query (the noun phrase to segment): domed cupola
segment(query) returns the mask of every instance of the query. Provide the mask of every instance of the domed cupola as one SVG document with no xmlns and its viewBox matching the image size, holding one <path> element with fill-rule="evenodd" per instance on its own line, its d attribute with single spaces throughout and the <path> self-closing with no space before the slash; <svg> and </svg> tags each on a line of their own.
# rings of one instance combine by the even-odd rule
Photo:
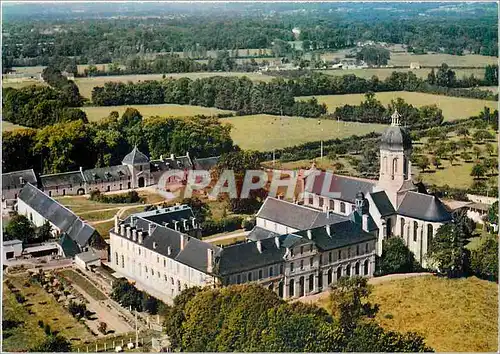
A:
<svg viewBox="0 0 500 354">
<path fill-rule="evenodd" d="M 400 119 L 401 117 L 396 109 L 391 117 L 392 119 L 391 126 L 386 129 L 383 133 L 381 139 L 381 144 L 380 149 L 392 151 L 400 151 L 409 150 L 412 148 L 412 144 L 410 135 L 406 129 L 400 126 Z"/>
</svg>

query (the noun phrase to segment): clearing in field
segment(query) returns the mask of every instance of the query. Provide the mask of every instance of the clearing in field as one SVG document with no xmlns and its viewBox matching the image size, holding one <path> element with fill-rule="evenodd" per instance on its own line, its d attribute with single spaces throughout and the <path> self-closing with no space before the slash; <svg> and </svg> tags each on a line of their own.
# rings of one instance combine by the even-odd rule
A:
<svg viewBox="0 0 500 354">
<path fill-rule="evenodd" d="M 354 135 L 363 135 L 373 132 L 382 132 L 387 126 L 380 124 L 368 124 L 362 123 L 340 122 L 332 120 L 321 120 L 308 118 L 292 117 L 284 117 L 262 114 L 255 115 L 226 118 L 220 120 L 224 123 L 229 123 L 233 126 L 231 131 L 231 135 L 235 143 L 239 145 L 242 149 L 249 149 L 263 151 L 267 151 L 301 144 L 306 142 L 348 137 Z"/>
<path fill-rule="evenodd" d="M 79 78 L 75 78 L 75 82 L 79 88 L 81 96 L 88 98 L 91 98 L 92 89 L 97 86 L 102 86 L 107 82 L 121 82 L 125 83 L 130 82 L 135 82 L 153 80 L 163 80 L 163 74 L 144 74 L 142 75 L 127 75 L 107 76 Z M 199 78 L 203 78 L 215 76 L 234 76 L 241 77 L 245 76 L 254 81 L 268 81 L 272 80 L 272 77 L 257 73 L 237 72 L 196 72 L 192 73 L 169 73 L 165 74 L 165 78 L 174 78 L 176 79 L 184 77 L 194 80 Z"/>
<path fill-rule="evenodd" d="M 127 108 L 131 107 L 137 109 L 144 117 L 159 116 L 165 117 L 169 116 L 176 117 L 182 117 L 199 115 L 214 116 L 212 115 L 232 113 L 231 111 L 223 110 L 212 107 L 206 107 L 186 105 L 168 104 L 161 104 L 157 105 L 148 105 L 116 106 L 104 106 L 82 107 L 82 109 L 87 115 L 89 121 L 98 121 L 107 116 L 113 111 L 117 111 L 121 117 Z"/>
<path fill-rule="evenodd" d="M 443 111 L 445 121 L 464 119 L 477 115 L 482 111 L 484 107 L 488 107 L 492 110 L 497 109 L 498 102 L 494 101 L 437 95 L 416 92 L 396 91 L 394 92 L 379 92 L 375 94 L 375 98 L 379 100 L 383 105 L 387 106 L 391 100 L 399 97 L 403 98 L 406 102 L 414 106 L 418 107 L 435 104 Z M 347 104 L 352 105 L 358 105 L 365 100 L 365 94 L 347 94 L 345 95 L 325 95 L 315 96 L 320 103 L 326 103 L 329 112 L 334 112 L 336 108 Z M 311 97 L 299 97 L 296 99 L 308 99 Z"/>
<path fill-rule="evenodd" d="M 373 76 L 377 76 L 380 80 L 384 80 L 392 74 L 392 72 L 403 72 L 405 73 L 410 71 L 420 78 L 426 79 L 428 75 L 431 71 L 431 69 L 425 68 L 410 70 L 407 68 L 367 68 L 365 69 L 348 69 L 344 70 L 340 69 L 336 70 L 318 70 L 317 72 L 329 75 L 336 76 L 340 76 L 352 74 L 356 75 L 356 76 L 368 79 Z M 477 78 L 484 78 L 484 69 L 454 69 L 457 78 L 461 78 L 464 76 L 470 77 L 470 75 L 474 75 Z"/>
<path fill-rule="evenodd" d="M 435 67 L 439 67 L 442 63 L 446 63 L 450 67 L 484 67 L 488 65 L 494 65 L 498 64 L 498 58 L 496 57 L 471 54 L 462 56 L 446 54 L 429 54 L 417 55 L 410 53 L 392 53 L 388 65 L 409 67 L 411 62 L 418 62 L 420 66 Z"/>
</svg>

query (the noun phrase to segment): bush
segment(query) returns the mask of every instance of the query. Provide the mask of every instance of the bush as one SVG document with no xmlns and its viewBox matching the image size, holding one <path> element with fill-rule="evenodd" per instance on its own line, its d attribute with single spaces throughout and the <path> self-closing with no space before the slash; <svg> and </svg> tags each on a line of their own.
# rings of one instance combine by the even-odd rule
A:
<svg viewBox="0 0 500 354">
<path fill-rule="evenodd" d="M 202 232 L 204 236 L 207 236 L 219 233 L 225 232 L 229 232 L 237 230 L 242 227 L 243 217 L 239 216 L 234 216 L 232 217 L 228 217 L 217 220 L 209 219 L 202 223 L 201 228 L 202 226 Z"/>
<path fill-rule="evenodd" d="M 47 324 L 45 324 L 44 329 L 45 334 L 47 335 L 51 335 L 52 331 L 51 332 L 51 327 Z"/>
<path fill-rule="evenodd" d="M 477 249 L 472 251 L 471 260 L 471 269 L 478 277 L 494 281 L 498 281 L 498 241 L 497 236 L 489 235 L 480 245 Z"/>
<path fill-rule="evenodd" d="M 44 322 L 41 320 L 38 321 L 38 325 L 40 328 L 44 328 Z"/>
<path fill-rule="evenodd" d="M 381 257 L 377 258 L 375 274 L 378 276 L 397 273 L 406 273 L 418 271 L 420 268 L 417 263 L 412 252 L 408 248 L 401 237 L 394 237 L 384 241 L 382 253 Z"/>
<path fill-rule="evenodd" d="M 89 199 L 95 201 L 103 203 L 136 203 L 142 201 L 142 199 L 139 195 L 137 191 L 133 190 L 126 193 L 121 194 L 107 195 L 102 194 L 99 190 L 95 190 L 90 193 Z"/>
<path fill-rule="evenodd" d="M 244 219 L 242 223 L 242 227 L 243 227 L 245 231 L 247 231 L 251 230 L 255 227 L 256 223 L 256 219 L 254 218 L 247 218 L 249 219 Z"/>
</svg>

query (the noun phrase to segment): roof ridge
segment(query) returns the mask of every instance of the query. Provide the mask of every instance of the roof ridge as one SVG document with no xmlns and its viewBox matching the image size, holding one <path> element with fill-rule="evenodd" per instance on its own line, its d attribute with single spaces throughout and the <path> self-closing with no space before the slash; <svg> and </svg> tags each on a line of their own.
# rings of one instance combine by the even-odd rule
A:
<svg viewBox="0 0 500 354">
<path fill-rule="evenodd" d="M 31 169 L 27 169 L 14 171 L 2 173 L 2 175 L 7 175 L 17 173 L 29 171 L 32 171 L 34 174 L 34 170 L 32 167 Z"/>
<path fill-rule="evenodd" d="M 40 177 L 44 177 L 51 176 L 67 174 L 74 173 L 80 173 L 83 171 L 79 170 L 74 170 L 76 171 L 71 171 L 56 173 L 50 174 L 40 175 Z"/>
<path fill-rule="evenodd" d="M 280 199 L 273 197 L 267 197 L 266 200 L 269 199 L 278 200 L 276 201 L 283 202 L 288 203 L 288 204 L 300 207 L 317 213 L 320 214 L 324 213 L 324 212 L 317 210 L 313 208 L 308 207 L 304 205 L 298 204 L 284 200 L 285 199 Z"/>
</svg>

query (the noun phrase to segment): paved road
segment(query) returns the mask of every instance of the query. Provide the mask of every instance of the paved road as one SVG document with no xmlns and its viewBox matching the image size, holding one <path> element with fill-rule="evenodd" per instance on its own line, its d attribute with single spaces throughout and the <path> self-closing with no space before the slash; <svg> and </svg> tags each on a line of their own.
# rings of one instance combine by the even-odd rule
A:
<svg viewBox="0 0 500 354">
<path fill-rule="evenodd" d="M 403 274 L 394 274 L 378 277 L 374 277 L 369 279 L 368 283 L 373 285 L 391 281 L 393 280 L 410 278 L 420 276 L 432 276 L 432 273 L 405 273 Z M 316 294 L 303 297 L 293 301 L 299 301 L 305 303 L 315 303 L 319 300 L 323 298 L 328 297 L 330 291 L 323 291 L 323 292 Z"/>
</svg>

